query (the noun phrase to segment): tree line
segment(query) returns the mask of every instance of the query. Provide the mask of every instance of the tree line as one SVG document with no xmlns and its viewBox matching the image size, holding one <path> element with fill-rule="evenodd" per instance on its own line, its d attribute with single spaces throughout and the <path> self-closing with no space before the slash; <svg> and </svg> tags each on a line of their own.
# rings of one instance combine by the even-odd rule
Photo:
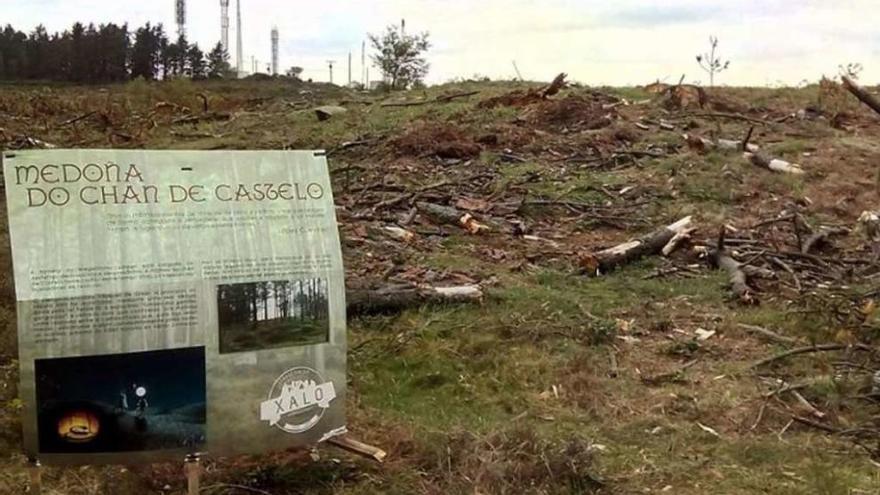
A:
<svg viewBox="0 0 880 495">
<path fill-rule="evenodd" d="M 153 80 L 178 77 L 198 79 L 230 77 L 229 55 L 219 42 L 206 54 L 194 43 L 189 43 L 185 36 L 179 36 L 172 42 L 161 24 L 152 25 L 148 23 L 132 31 L 127 24 L 119 25 L 115 24 L 87 25 L 77 22 L 68 30 L 50 34 L 41 24 L 28 34 L 17 30 L 8 24 L 0 32 L 0 80 L 46 80 L 82 83 L 97 83 L 118 82 L 138 78 Z"/>
</svg>

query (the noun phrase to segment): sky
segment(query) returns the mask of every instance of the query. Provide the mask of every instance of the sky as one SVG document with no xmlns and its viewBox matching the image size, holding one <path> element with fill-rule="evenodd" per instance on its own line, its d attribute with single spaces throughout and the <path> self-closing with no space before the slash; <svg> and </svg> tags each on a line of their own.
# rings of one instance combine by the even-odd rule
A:
<svg viewBox="0 0 880 495">
<path fill-rule="evenodd" d="M 405 18 L 407 33 L 427 31 L 432 45 L 428 55 L 431 68 L 426 80 L 431 84 L 479 75 L 501 80 L 515 77 L 514 61 L 523 79 L 550 80 L 559 72 L 567 72 L 570 79 L 592 85 L 637 85 L 659 80 L 674 83 L 684 74 L 687 82 L 708 83 L 708 76 L 696 65 L 695 56 L 708 50 L 710 34 L 718 37 L 718 54 L 731 65 L 716 77 L 716 84 L 764 86 L 797 85 L 837 74 L 841 65 L 858 62 L 864 67 L 859 79 L 866 83 L 880 83 L 880 36 L 875 17 L 877 0 L 457 0 L 373 0 L 367 1 L 241 0 L 245 68 L 250 71 L 252 56 L 263 70 L 271 59 L 270 29 L 276 25 L 280 33 L 280 67 L 300 66 L 305 69 L 303 77 L 319 81 L 329 80 L 328 61 L 334 60 L 334 83 L 348 81 L 348 55 L 352 52 L 352 80 L 361 80 L 361 46 L 368 33 L 378 33 Z M 128 23 L 133 26 L 160 22 L 175 33 L 174 0 L 0 0 L 0 22 L 28 32 L 41 22 L 50 32 L 67 29 L 74 21 Z M 187 35 L 206 51 L 220 40 L 220 0 L 187 0 Z M 230 0 L 230 53 L 235 64 L 235 1 Z M 371 80 L 381 77 L 375 67 L 368 68 Z"/>
</svg>

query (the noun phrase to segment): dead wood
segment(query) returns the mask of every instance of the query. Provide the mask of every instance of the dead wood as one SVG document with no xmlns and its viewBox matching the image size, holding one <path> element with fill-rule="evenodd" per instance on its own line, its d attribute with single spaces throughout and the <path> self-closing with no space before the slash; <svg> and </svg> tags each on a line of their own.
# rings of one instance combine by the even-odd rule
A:
<svg viewBox="0 0 880 495">
<path fill-rule="evenodd" d="M 232 114 L 223 112 L 208 112 L 200 115 L 188 115 L 176 118 L 177 119 L 172 120 L 172 124 L 176 125 L 181 124 L 194 124 L 202 122 L 206 122 L 222 120 L 232 120 Z"/>
<path fill-rule="evenodd" d="M 67 126 L 86 119 L 96 114 L 96 111 L 91 111 L 77 117 L 72 118 L 65 121 L 59 124 L 59 127 Z"/>
<path fill-rule="evenodd" d="M 198 93 L 197 95 L 202 101 L 203 112 L 208 114 L 209 108 L 208 99 L 206 95 L 203 93 Z"/>
<path fill-rule="evenodd" d="M 704 153 L 713 150 L 729 151 L 744 150 L 751 152 L 759 152 L 759 146 L 748 142 L 748 136 L 746 142 L 720 138 L 714 141 L 704 137 L 693 134 L 686 134 L 681 135 L 690 148 L 701 153 Z"/>
<path fill-rule="evenodd" d="M 669 109 L 684 109 L 695 105 L 701 109 L 710 102 L 708 96 L 704 89 L 696 85 L 684 84 L 679 83 L 678 85 L 668 87 L 664 92 L 665 100 L 662 104 Z"/>
<path fill-rule="evenodd" d="M 724 247 L 725 228 L 722 227 L 719 234 L 716 249 L 710 252 L 709 259 L 710 265 L 717 269 L 721 269 L 727 272 L 729 276 L 731 290 L 740 302 L 747 304 L 756 304 L 757 300 L 748 284 L 748 277 L 743 265 L 727 254 Z"/>
<path fill-rule="evenodd" d="M 747 283 L 747 277 L 744 270 L 741 269 L 741 264 L 726 254 L 722 251 L 716 251 L 713 257 L 713 264 L 716 268 L 721 269 L 727 272 L 729 276 L 731 289 L 735 296 L 742 302 L 748 304 L 753 304 L 757 303 L 757 299 L 753 296 L 753 292 Z"/>
<path fill-rule="evenodd" d="M 863 103 L 868 106 L 880 115 L 880 100 L 873 96 L 847 76 L 843 75 L 841 78 L 843 82 L 843 86 L 858 99 Z"/>
<path fill-rule="evenodd" d="M 559 73 L 550 84 L 537 89 L 533 88 L 527 91 L 517 90 L 498 96 L 492 97 L 482 101 L 478 105 L 479 108 L 493 108 L 499 106 L 511 106 L 520 107 L 530 105 L 545 100 L 551 96 L 556 95 L 559 91 L 565 87 L 567 74 Z"/>
<path fill-rule="evenodd" d="M 811 419 L 796 415 L 792 415 L 791 418 L 795 421 L 802 424 L 809 426 L 831 433 L 836 434 L 841 431 L 836 428 L 832 427 L 812 420 Z"/>
<path fill-rule="evenodd" d="M 364 140 L 346 141 L 341 143 L 337 146 L 327 151 L 327 156 L 330 156 L 339 152 L 340 151 L 360 146 L 366 146 L 378 141 L 378 139 L 362 139 Z"/>
<path fill-rule="evenodd" d="M 368 458 L 380 463 L 383 462 L 387 454 L 384 450 L 374 446 L 366 444 L 352 438 L 347 435 L 341 435 L 330 438 L 327 442 L 349 452 Z"/>
<path fill-rule="evenodd" d="M 565 87 L 566 83 L 565 79 L 568 75 L 565 73 L 559 73 L 549 85 L 541 89 L 539 93 L 543 98 L 547 98 L 556 94 Z"/>
<path fill-rule="evenodd" d="M 804 171 L 799 164 L 792 163 L 779 159 L 773 158 L 760 151 L 753 152 L 745 152 L 743 156 L 753 164 L 771 171 L 788 173 L 800 175 L 804 173 Z"/>
<path fill-rule="evenodd" d="M 641 380 L 644 384 L 654 386 L 660 385 L 669 382 L 679 382 L 683 380 L 684 372 L 698 362 L 698 359 L 694 359 L 684 364 L 676 370 L 671 371 L 652 376 L 645 376 L 641 377 Z"/>
<path fill-rule="evenodd" d="M 718 112 L 697 112 L 687 114 L 687 116 L 709 118 L 722 118 L 734 120 L 739 120 L 761 125 L 770 125 L 771 123 L 765 120 L 747 116 L 738 113 Z"/>
<path fill-rule="evenodd" d="M 387 102 L 379 104 L 382 107 L 403 107 L 418 106 L 433 103 L 444 103 L 452 101 L 457 98 L 462 98 L 478 94 L 480 91 L 474 90 L 476 91 L 470 91 L 450 94 L 448 95 L 442 95 L 433 99 L 427 100 L 396 102 Z"/>
<path fill-rule="evenodd" d="M 777 354 L 761 360 L 751 365 L 750 368 L 754 369 L 795 355 L 811 353 L 851 349 L 869 352 L 874 352 L 877 350 L 867 345 L 858 343 L 853 345 L 845 344 L 821 344 L 796 348 Z"/>
<path fill-rule="evenodd" d="M 474 217 L 469 213 L 463 212 L 454 207 L 425 202 L 417 202 L 415 206 L 419 211 L 435 221 L 446 224 L 456 225 L 473 234 L 479 233 L 482 230 L 489 228 L 485 225 L 478 223 Z"/>
<path fill-rule="evenodd" d="M 346 289 L 347 312 L 350 317 L 366 315 L 394 313 L 428 304 L 471 303 L 478 303 L 482 301 L 483 293 L 481 287 L 474 285 L 470 285 L 447 287 L 422 287 L 406 284 L 396 284 L 374 289 Z"/>
<path fill-rule="evenodd" d="M 758 326 L 740 323 L 737 326 L 751 333 L 760 335 L 774 342 L 782 344 L 791 345 L 795 344 L 799 341 L 791 337 L 784 336 L 770 330 Z"/>
<path fill-rule="evenodd" d="M 666 246 L 679 234 L 689 229 L 692 217 L 688 216 L 676 222 L 635 240 L 624 243 L 607 249 L 582 256 L 580 260 L 582 271 L 591 275 L 600 275 L 608 272 L 619 266 L 629 263 L 647 255 L 661 253 Z"/>
<path fill-rule="evenodd" d="M 372 207 L 375 211 L 386 207 L 393 206 L 405 201 L 412 199 L 420 193 L 452 184 L 449 180 L 444 179 L 435 183 L 420 187 L 414 191 L 404 193 L 390 199 L 381 201 Z"/>
<path fill-rule="evenodd" d="M 801 249 L 801 253 L 808 254 L 812 248 L 820 244 L 827 242 L 829 237 L 839 235 L 845 235 L 849 233 L 849 229 L 840 227 L 836 228 L 823 228 L 809 236 L 803 243 Z"/>
<path fill-rule="evenodd" d="M 748 151 L 753 151 L 749 147 L 749 143 L 754 130 L 754 126 L 750 126 L 750 127 L 746 134 L 741 143 L 740 149 L 745 152 Z"/>
</svg>

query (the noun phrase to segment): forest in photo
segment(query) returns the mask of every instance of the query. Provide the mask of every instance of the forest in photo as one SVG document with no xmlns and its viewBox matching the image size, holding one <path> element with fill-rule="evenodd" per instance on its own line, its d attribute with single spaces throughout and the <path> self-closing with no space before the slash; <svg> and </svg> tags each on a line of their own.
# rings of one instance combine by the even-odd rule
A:
<svg viewBox="0 0 880 495">
<path fill-rule="evenodd" d="M 311 278 L 295 280 L 271 281 L 221 285 L 217 287 L 217 302 L 221 353 L 241 352 L 299 345 L 308 345 L 329 341 L 329 308 L 327 279 Z"/>
</svg>

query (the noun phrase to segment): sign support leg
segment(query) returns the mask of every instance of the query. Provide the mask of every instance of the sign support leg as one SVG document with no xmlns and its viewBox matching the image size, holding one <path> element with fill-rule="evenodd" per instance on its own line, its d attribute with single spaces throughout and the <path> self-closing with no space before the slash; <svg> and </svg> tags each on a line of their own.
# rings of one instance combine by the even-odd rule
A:
<svg viewBox="0 0 880 495">
<path fill-rule="evenodd" d="M 42 493 L 42 488 L 41 465 L 38 459 L 34 458 L 28 458 L 28 467 L 30 482 L 28 493 L 39 495 Z"/>
<path fill-rule="evenodd" d="M 187 495 L 198 495 L 200 490 L 200 477 L 201 471 L 200 458 L 199 454 L 188 454 L 184 460 L 184 473 L 187 480 Z"/>
</svg>

